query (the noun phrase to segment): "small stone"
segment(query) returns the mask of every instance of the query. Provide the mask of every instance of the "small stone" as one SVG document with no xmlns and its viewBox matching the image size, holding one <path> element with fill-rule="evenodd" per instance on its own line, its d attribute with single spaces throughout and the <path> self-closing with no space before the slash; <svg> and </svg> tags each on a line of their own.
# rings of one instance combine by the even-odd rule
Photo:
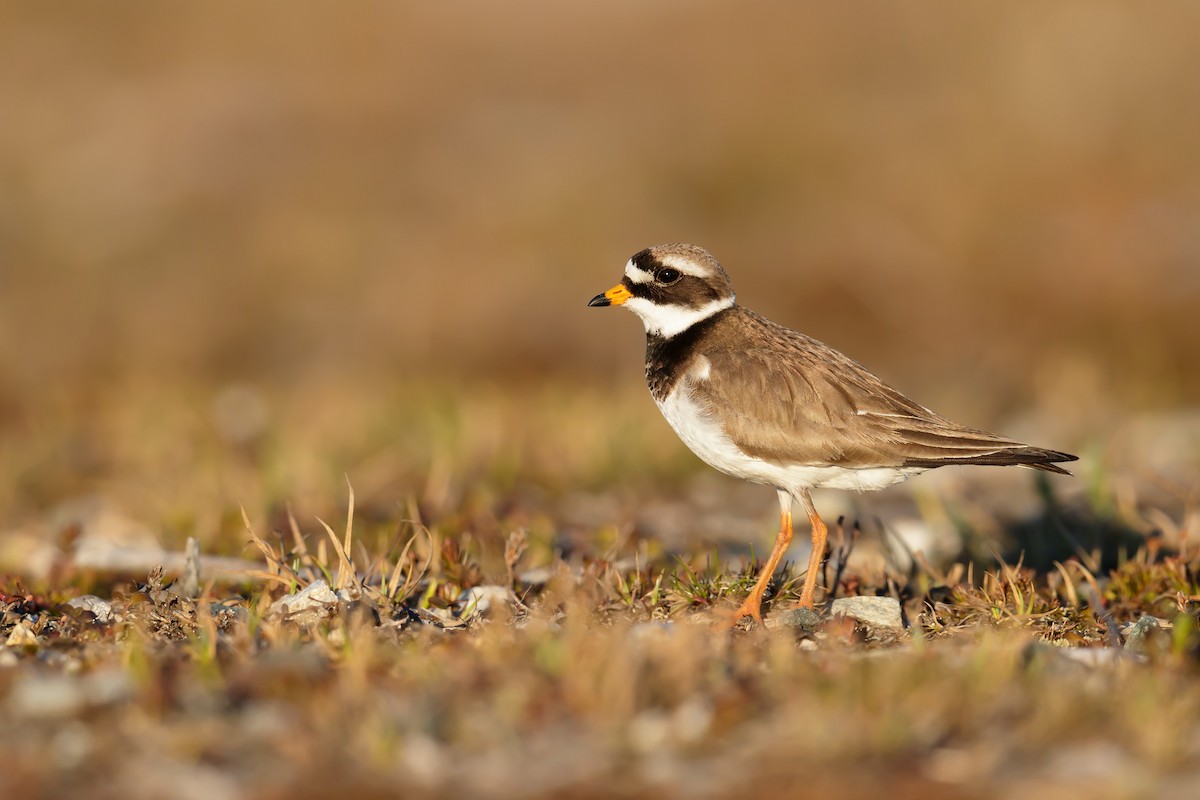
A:
<svg viewBox="0 0 1200 800">
<path fill-rule="evenodd" d="M 831 615 L 849 617 L 869 628 L 903 630 L 900 603 L 894 597 L 875 597 L 863 596 L 835 599 L 831 605 Z"/>
<path fill-rule="evenodd" d="M 113 612 L 111 603 L 95 595 L 88 594 L 70 599 L 65 604 L 69 607 L 92 613 L 97 623 L 103 625 L 109 625 L 113 620 Z"/>
<path fill-rule="evenodd" d="M 246 625 L 249 621 L 249 609 L 239 601 L 228 600 L 209 603 L 209 613 L 217 622 L 219 628 L 232 623 Z"/>
<path fill-rule="evenodd" d="M 766 622 L 767 628 L 788 628 L 793 629 L 803 634 L 812 634 L 822 623 L 822 618 L 814 609 L 806 607 L 801 607 L 786 610 L 770 615 Z"/>
<path fill-rule="evenodd" d="M 324 580 L 316 580 L 299 592 L 284 597 L 272 604 L 268 612 L 268 616 L 304 626 L 311 625 L 334 616 L 340 611 L 341 601 Z"/>
<path fill-rule="evenodd" d="M 37 651 L 39 644 L 37 637 L 28 626 L 23 623 L 19 622 L 12 629 L 5 642 L 6 647 L 17 649 L 24 649 L 30 651 Z"/>
<path fill-rule="evenodd" d="M 1167 621 L 1159 619 L 1149 615 L 1144 615 L 1136 622 L 1126 627 L 1122 632 L 1125 638 L 1124 649 L 1129 652 L 1136 653 L 1146 653 L 1153 649 L 1152 645 L 1165 643 L 1168 638 L 1162 629 L 1171 625 Z"/>
<path fill-rule="evenodd" d="M 460 611 L 460 618 L 479 616 L 486 618 L 493 618 L 499 616 L 511 616 L 517 603 L 517 599 L 511 590 L 506 587 L 498 585 L 480 585 L 464 590 L 457 599 L 457 607 Z"/>
</svg>

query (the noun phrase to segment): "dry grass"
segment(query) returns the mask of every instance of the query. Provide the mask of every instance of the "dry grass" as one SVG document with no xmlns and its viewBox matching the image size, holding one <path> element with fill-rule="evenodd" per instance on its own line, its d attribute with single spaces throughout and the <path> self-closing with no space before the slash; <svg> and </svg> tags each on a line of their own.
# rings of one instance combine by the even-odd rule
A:
<svg viewBox="0 0 1200 800">
<path fill-rule="evenodd" d="M 1192 592 L 1199 560 L 1172 556 L 1156 563 L 1132 562 L 1105 583 L 1103 606 L 1072 605 L 1042 579 L 1013 570 L 987 576 L 981 587 L 955 586 L 945 601 L 921 597 L 910 633 L 884 650 L 865 651 L 854 633 L 834 624 L 817 634 L 817 650 L 803 650 L 790 630 L 718 635 L 706 622 L 647 593 L 626 599 L 639 574 L 592 562 L 575 577 L 568 570 L 537 591 L 525 591 L 519 619 L 439 618 L 412 612 L 438 606 L 436 589 L 400 604 L 383 584 L 369 586 L 363 602 L 304 630 L 263 618 L 271 589 L 249 588 L 220 605 L 177 597 L 155 577 L 116 592 L 117 623 L 105 627 L 32 597 L 4 596 L 4 635 L 17 619 L 32 620 L 38 643 L 9 649 L 10 663 L 0 674 L 5 788 L 13 797 L 73 793 L 96 771 L 106 772 L 108 789 L 87 791 L 93 797 L 155 791 L 180 781 L 222 796 L 320 795 L 334 790 L 379 795 L 523 797 L 604 796 L 730 796 L 782 786 L 866 796 L 883 781 L 900 794 L 1006 796 L 1032 784 L 1080 798 L 1098 790 L 1172 786 L 1197 767 L 1197 645 L 1194 601 L 1184 600 L 1170 617 L 1175 628 L 1141 660 L 1077 663 L 1038 643 L 1094 645 L 1105 641 L 1105 606 L 1141 613 L 1121 591 L 1130 577 L 1167 588 L 1185 574 Z M 442 548 L 442 587 L 451 582 L 462 557 Z M 426 562 L 412 547 L 400 573 L 419 574 Z"/>
<path fill-rule="evenodd" d="M 785 628 L 720 634 L 711 627 L 748 587 L 755 567 L 733 541 L 702 539 L 672 551 L 636 518 L 636 507 L 705 478 L 668 437 L 659 440 L 650 402 L 613 405 L 609 398 L 548 391 L 541 395 L 496 397 L 409 399 L 391 410 L 416 429 L 437 429 L 422 460 L 406 449 L 352 449 L 343 437 L 374 426 L 377 397 L 357 407 L 356 424 L 264 431 L 262 441 L 207 443 L 195 427 L 161 419 L 136 448 L 115 449 L 144 408 L 117 405 L 95 422 L 93 446 L 113 454 L 98 483 L 126 501 L 178 491 L 227 507 L 171 527 L 171 503 L 139 507 L 173 550 L 200 533 L 205 553 L 252 558 L 262 566 L 234 582 L 202 574 L 202 597 L 185 597 L 172 576 L 104 572 L 73 561 L 92 532 L 61 532 L 52 571 L 0 581 L 0 658 L 0 785 L 6 796 L 146 796 L 185 784 L 187 795 L 248 798 L 352 792 L 362 795 L 525 797 L 737 796 L 770 788 L 868 797 L 885 783 L 898 795 L 1007 797 L 1034 788 L 1069 797 L 1189 788 L 1197 767 L 1200 570 L 1193 506 L 1113 498 L 1111 484 L 1089 497 L 1066 479 L 1032 497 L 1029 517 L 1062 527 L 1078 553 L 1042 563 L 931 560 L 919 552 L 906 564 L 866 558 L 871 528 L 856 533 L 849 519 L 823 581 L 831 594 L 891 594 L 902 601 L 908 627 L 900 636 L 829 620 L 810 633 Z M 324 618 L 302 623 L 271 614 L 272 602 L 316 581 L 345 592 Z M 627 431 L 646 426 L 633 461 L 580 419 L 601 419 L 600 406 Z M 272 475 L 283 462 L 300 471 L 283 483 L 324 486 L 329 502 L 311 498 L 294 514 Z M 116 618 L 105 624 L 63 602 L 86 591 L 111 599 Z M 798 573 L 781 571 L 768 602 L 768 620 L 794 604 Z M 989 518 L 1018 545 L 1038 526 L 1008 516 L 1011 491 Z M 139 464 L 161 463 L 161 441 L 191 442 L 178 467 L 149 475 Z M 505 425 L 507 456 L 474 427 L 481 406 Z M 245 481 L 216 494 L 202 476 L 221 464 Z M 512 590 L 514 601 L 483 606 L 467 591 L 480 585 Z M 773 504 L 766 490 L 755 504 L 765 546 Z M 352 451 L 351 490 L 328 466 Z M 978 506 L 965 488 L 942 499 L 947 509 Z M 404 498 L 381 494 L 376 473 L 395 477 Z M 599 522 L 568 521 L 581 507 L 600 502 Z M 741 503 L 732 481 L 717 486 L 732 507 Z M 566 440 L 589 449 L 590 458 L 560 451 Z M 1010 474 L 984 470 L 981 485 Z M 31 540 L 12 532 L 8 551 Z M 1147 613 L 1162 623 L 1129 627 Z M 1063 653 L 1096 653 L 1090 662 Z"/>
</svg>

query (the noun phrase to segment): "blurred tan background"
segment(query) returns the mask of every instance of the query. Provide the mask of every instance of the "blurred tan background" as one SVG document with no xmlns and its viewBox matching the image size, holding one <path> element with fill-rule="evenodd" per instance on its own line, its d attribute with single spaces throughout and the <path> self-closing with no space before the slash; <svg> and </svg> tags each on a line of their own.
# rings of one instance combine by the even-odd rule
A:
<svg viewBox="0 0 1200 800">
<path fill-rule="evenodd" d="M 632 316 L 584 308 L 588 298 L 614 283 L 630 254 L 658 241 L 690 240 L 710 248 L 729 267 L 743 303 L 843 349 L 921 401 L 978 426 L 1039 414 L 1053 447 L 1080 446 L 1113 414 L 1192 407 L 1200 391 L 1200 9 L 1190 4 L 1061 3 L 1004 7 L 616 1 L 602 4 L 464 3 L 193 5 L 8 4 L 0 13 L 0 403 L 10 446 L 57 436 L 52 407 L 74 423 L 99 409 L 142 403 L 154 386 L 189 385 L 203 400 L 223 396 L 238 417 L 260 392 L 282 396 L 295 428 L 319 427 L 322 414 L 364 438 L 405 446 L 398 421 L 383 429 L 317 399 L 334 384 L 352 395 L 432 385 L 509 397 L 549 384 L 641 393 L 641 330 Z M 48 476 L 62 453 L 53 446 L 38 458 L 10 452 L 5 463 L 22 476 L 41 463 L 44 477 L 0 493 L 10 508 L 77 488 Z M 147 410 L 123 432 L 135 437 L 159 419 Z M 278 492 L 300 491 L 288 476 L 277 478 Z"/>
</svg>

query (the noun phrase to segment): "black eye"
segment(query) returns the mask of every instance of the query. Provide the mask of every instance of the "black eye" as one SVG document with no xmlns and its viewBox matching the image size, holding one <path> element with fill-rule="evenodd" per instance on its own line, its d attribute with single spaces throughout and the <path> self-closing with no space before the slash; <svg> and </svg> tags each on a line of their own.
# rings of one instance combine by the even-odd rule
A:
<svg viewBox="0 0 1200 800">
<path fill-rule="evenodd" d="M 665 285 L 669 285 L 674 283 L 680 279 L 681 275 L 679 271 L 671 268 L 665 268 L 658 271 L 655 277 L 658 282 Z"/>
</svg>

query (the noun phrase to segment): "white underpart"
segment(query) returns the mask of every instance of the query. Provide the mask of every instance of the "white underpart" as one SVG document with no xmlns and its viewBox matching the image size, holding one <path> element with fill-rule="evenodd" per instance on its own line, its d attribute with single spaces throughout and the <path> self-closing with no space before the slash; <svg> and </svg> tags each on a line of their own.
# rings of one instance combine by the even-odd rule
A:
<svg viewBox="0 0 1200 800">
<path fill-rule="evenodd" d="M 658 305 L 644 298 L 632 297 L 622 304 L 641 318 L 647 333 L 669 338 L 687 329 L 693 325 L 717 313 L 734 305 L 735 300 L 733 296 L 713 301 L 699 308 L 693 308 L 676 305 Z"/>
<path fill-rule="evenodd" d="M 683 442 L 706 463 L 727 474 L 750 481 L 774 486 L 794 496 L 802 489 L 829 488 L 862 491 L 874 491 L 902 481 L 926 470 L 920 467 L 898 468 L 886 467 L 857 469 L 834 466 L 787 464 L 778 464 L 751 457 L 737 447 L 713 414 L 700 403 L 693 400 L 690 393 L 690 383 L 700 376 L 688 373 L 664 402 L 657 402 L 661 412 Z"/>
</svg>

